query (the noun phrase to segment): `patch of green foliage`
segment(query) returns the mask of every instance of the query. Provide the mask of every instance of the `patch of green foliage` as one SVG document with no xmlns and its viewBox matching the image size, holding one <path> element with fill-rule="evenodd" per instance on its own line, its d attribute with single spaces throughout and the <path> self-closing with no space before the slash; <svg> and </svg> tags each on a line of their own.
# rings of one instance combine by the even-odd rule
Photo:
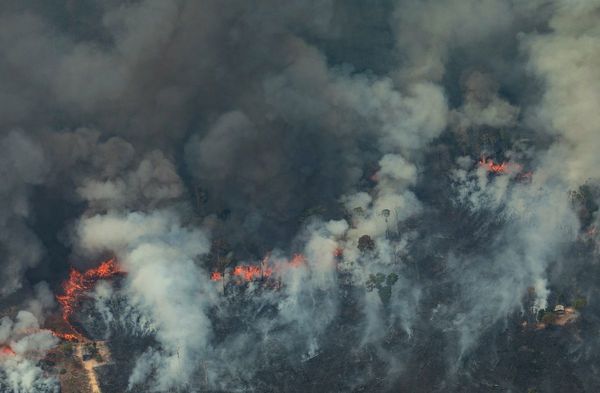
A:
<svg viewBox="0 0 600 393">
<path fill-rule="evenodd" d="M 398 276 L 396 273 L 389 273 L 386 279 L 386 283 L 388 286 L 392 286 L 393 285 L 397 282 L 399 277 Z"/>
<path fill-rule="evenodd" d="M 358 244 L 357 248 L 363 253 L 370 251 L 373 251 L 375 248 L 375 242 L 371 237 L 367 235 L 362 235 L 358 240 Z"/>
<path fill-rule="evenodd" d="M 366 283 L 366 287 L 369 292 L 374 290 L 375 289 L 380 289 L 386 278 L 386 276 L 382 273 L 381 273 L 374 274 L 370 274 L 369 278 Z"/>
<path fill-rule="evenodd" d="M 588 183 L 580 186 L 577 190 L 570 191 L 570 195 L 571 201 L 577 212 L 583 227 L 587 227 L 592 223 L 594 215 L 598 210 L 599 208 L 598 204 L 596 203 L 597 191 L 592 188 Z"/>
<path fill-rule="evenodd" d="M 386 276 L 385 274 L 381 273 L 371 274 L 365 284 L 367 291 L 371 292 L 376 289 L 384 305 L 388 305 L 391 298 L 392 286 L 397 282 L 399 277 L 396 273 L 391 273 Z"/>
</svg>

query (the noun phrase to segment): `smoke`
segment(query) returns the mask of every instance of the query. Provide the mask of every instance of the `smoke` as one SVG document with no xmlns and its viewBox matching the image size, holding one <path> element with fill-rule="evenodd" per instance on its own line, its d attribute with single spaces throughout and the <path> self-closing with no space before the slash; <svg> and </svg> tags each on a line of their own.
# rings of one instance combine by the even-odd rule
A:
<svg viewBox="0 0 600 393">
<path fill-rule="evenodd" d="M 483 166 L 470 172 L 456 170 L 458 204 L 468 207 L 472 215 L 491 212 L 496 215 L 495 224 L 498 228 L 482 226 L 481 231 L 488 231 L 494 235 L 486 252 L 482 249 L 481 254 L 460 259 L 455 256 L 450 261 L 451 274 L 456 275 L 452 280 L 461 286 L 460 291 L 466 291 L 460 298 L 471 299 L 458 310 L 453 310 L 457 315 L 455 324 L 460 333 L 460 354 L 464 352 L 477 342 L 478 336 L 488 327 L 522 306 L 522 299 L 528 287 L 533 287 L 536 297 L 533 307 L 534 312 L 546 308 L 549 291 L 547 287 L 547 272 L 551 264 L 560 262 L 561 254 L 576 237 L 579 230 L 579 223 L 570 205 L 567 189 L 563 184 L 554 184 L 546 180 L 539 180 L 536 173 L 530 183 L 515 183 L 510 180 L 516 174 L 506 174 L 491 178 Z"/>
<path fill-rule="evenodd" d="M 0 148 L 3 153 L 0 164 L 3 169 L 3 182 L 0 190 L 3 206 L 0 212 L 0 225 L 2 229 L 0 237 L 0 252 L 2 256 L 2 283 L 0 291 L 3 295 L 9 294 L 20 288 L 22 277 L 26 269 L 36 265 L 39 261 L 43 247 L 29 227 L 30 207 L 28 200 L 32 187 L 43 182 L 43 178 L 46 172 L 43 152 L 39 144 L 34 141 L 21 131 L 12 130 L 0 140 Z"/>
<path fill-rule="evenodd" d="M 597 49 L 598 27 L 592 22 L 599 8 L 596 1 L 582 1 L 569 6 L 559 5 L 554 16 L 549 20 L 550 33 L 545 35 L 533 35 L 525 40 L 523 45 L 530 54 L 529 66 L 542 80 L 546 87 L 540 103 L 534 113 L 534 120 L 547 132 L 558 137 L 558 141 L 549 151 L 544 163 L 550 173 L 560 177 L 571 187 L 576 187 L 589 179 L 596 180 L 597 157 L 592 148 L 597 139 L 597 114 L 594 109 L 598 101 L 596 90 L 598 55 Z"/>
<path fill-rule="evenodd" d="M 78 228 L 79 243 L 85 251 L 91 253 L 109 250 L 115 252 L 129 274 L 129 281 L 126 289 L 132 306 L 152 322 L 150 327 L 156 334 L 156 340 L 160 343 L 161 352 L 150 350 L 139 359 L 130 382 L 134 384 L 145 381 L 150 370 L 146 363 L 150 361 L 157 370 L 157 390 L 164 390 L 189 379 L 200 358 L 206 351 L 210 337 L 210 323 L 204 311 L 214 297 L 210 290 L 207 274 L 196 266 L 195 258 L 208 252 L 208 242 L 201 231 L 182 228 L 176 215 L 167 211 L 157 211 L 147 216 L 135 213 L 124 216 L 114 214 L 90 217 L 81 221 Z"/>
<path fill-rule="evenodd" d="M 538 313 L 578 295 L 596 293 L 590 278 L 597 262 L 597 244 L 588 250 L 585 242 L 597 242 L 598 204 L 598 83 L 600 32 L 596 22 L 600 6 L 595 0 L 573 2 L 489 0 L 339 2 L 332 0 L 243 2 L 142 0 L 131 2 L 60 1 L 51 8 L 41 2 L 7 1 L 0 8 L 0 166 L 3 174 L 0 189 L 0 292 L 2 345 L 8 345 L 16 355 L 2 357 L 2 388 L 12 392 L 57 391 L 57 381 L 35 365 L 57 341 L 41 328 L 57 310 L 52 299 L 70 267 L 87 268 L 112 255 L 128 274 L 116 283 L 100 282 L 90 294 L 90 316 L 79 321 L 86 331 L 107 339 L 127 379 L 123 390 L 326 391 L 374 390 L 445 391 L 479 390 L 506 356 L 497 348 L 522 319 L 534 323 Z M 510 392 L 532 387 L 511 374 L 498 384 Z M 253 266 L 261 275 L 246 281 L 234 273 L 235 266 Z M 22 293 L 26 298 L 19 313 L 9 308 Z M 595 324 L 597 309 L 592 303 L 586 317 Z"/>
<path fill-rule="evenodd" d="M 57 345 L 58 339 L 48 330 L 41 329 L 37 318 L 31 311 L 21 310 L 17 314 L 14 320 L 6 316 L 0 319 L 0 386 L 3 391 L 31 393 L 48 392 L 59 392 L 59 387 L 56 378 L 48 375 L 39 366 L 38 361 Z M 34 306 L 35 311 L 40 311 L 38 307 Z"/>
<path fill-rule="evenodd" d="M 463 0 L 458 0 L 443 3 L 432 1 L 413 1 L 399 2 L 396 8 L 392 24 L 395 28 L 397 49 L 405 59 L 403 66 L 397 73 L 399 78 L 409 80 L 431 80 L 438 81 L 444 76 L 449 58 L 452 50 L 471 45 L 477 45 L 488 40 L 495 40 L 498 36 L 510 29 L 515 17 L 515 9 L 511 2 L 494 0 L 477 1 Z"/>
</svg>

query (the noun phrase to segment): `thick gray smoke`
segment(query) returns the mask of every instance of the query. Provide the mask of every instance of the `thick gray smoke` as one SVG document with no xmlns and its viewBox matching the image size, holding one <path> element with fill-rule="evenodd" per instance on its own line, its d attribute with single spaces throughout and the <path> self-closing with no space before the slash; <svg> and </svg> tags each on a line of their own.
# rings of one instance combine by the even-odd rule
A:
<svg viewBox="0 0 600 393">
<path fill-rule="evenodd" d="M 3 207 L 0 213 L 1 236 L 2 268 L 2 283 L 0 291 L 4 295 L 8 295 L 21 287 L 21 278 L 25 271 L 37 263 L 42 253 L 42 246 L 28 225 L 28 220 L 31 214 L 31 208 L 28 200 L 32 187 L 43 182 L 46 170 L 44 156 L 41 146 L 29 137 L 23 131 L 13 130 L 2 137 L 0 143 L 3 154 L 1 166 L 3 170 L 2 195 Z"/>
<path fill-rule="evenodd" d="M 14 319 L 4 315 L 0 320 L 0 387 L 2 391 L 30 393 L 44 392 L 51 393 L 58 392 L 59 388 L 56 376 L 47 375 L 39 366 L 38 361 L 46 356 L 49 350 L 53 349 L 58 343 L 58 339 L 48 330 L 40 329 L 40 324 L 44 322 L 43 315 L 54 306 L 53 298 L 46 284 L 42 282 L 36 286 L 34 295 L 28 302 L 25 309 L 18 311 Z"/>
<path fill-rule="evenodd" d="M 594 278 L 598 263 L 599 144 L 600 1 L 477 0 L 273 1 L 162 0 L 53 2 L 7 0 L 0 7 L 0 220 L 0 344 L 16 353 L 0 357 L 0 388 L 16 392 L 56 391 L 58 379 L 38 366 L 57 341 L 44 327 L 59 311 L 51 300 L 71 266 L 84 270 L 113 255 L 126 273 L 120 280 L 99 283 L 87 296 L 78 328 L 108 342 L 120 373 L 118 390 L 140 391 L 480 391 L 497 386 L 507 391 L 559 391 L 548 371 L 527 379 L 505 365 L 524 351 L 519 343 L 535 328 L 528 328 L 558 303 L 588 302 L 578 336 L 586 340 L 600 320 Z M 572 335 L 562 341 L 569 350 L 565 391 L 591 391 L 599 385 L 593 350 L 582 349 Z M 251 279 L 242 279 L 244 269 L 255 269 Z"/>
</svg>

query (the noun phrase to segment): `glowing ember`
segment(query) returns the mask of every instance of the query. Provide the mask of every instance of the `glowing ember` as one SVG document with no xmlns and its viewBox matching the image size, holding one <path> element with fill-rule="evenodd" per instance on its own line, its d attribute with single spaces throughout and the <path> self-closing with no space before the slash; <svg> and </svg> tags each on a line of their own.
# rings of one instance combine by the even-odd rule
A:
<svg viewBox="0 0 600 393">
<path fill-rule="evenodd" d="M 74 269 L 71 269 L 68 280 L 63 283 L 63 288 L 64 294 L 56 297 L 62 308 L 62 318 L 71 328 L 75 333 L 76 331 L 70 324 L 70 318 L 74 311 L 75 307 L 83 295 L 88 291 L 92 289 L 97 281 L 103 279 L 107 279 L 124 273 L 118 266 L 114 258 L 101 263 L 98 267 L 90 269 L 82 273 Z M 54 332 L 54 335 L 65 340 L 74 341 L 81 338 L 81 334 L 67 334 Z"/>
<path fill-rule="evenodd" d="M 0 346 L 0 355 L 8 356 L 12 356 L 16 354 L 13 349 L 9 346 L 3 345 L 4 346 Z"/>
<path fill-rule="evenodd" d="M 298 267 L 303 265 L 305 260 L 304 256 L 301 254 L 295 254 L 290 262 L 290 265 L 294 267 Z"/>
<path fill-rule="evenodd" d="M 478 163 L 479 167 L 485 168 L 487 172 L 498 174 L 506 174 L 517 173 L 522 170 L 522 166 L 518 164 L 514 163 L 507 162 L 501 163 L 495 163 L 492 159 L 481 158 Z"/>
<path fill-rule="evenodd" d="M 68 333 L 64 333 L 53 331 L 52 330 L 52 334 L 56 337 L 62 340 L 67 341 L 79 341 L 81 340 L 81 336 L 77 334 Z"/>
<path fill-rule="evenodd" d="M 343 257 L 343 248 L 339 247 L 337 247 L 334 251 L 334 257 L 340 258 Z"/>
<path fill-rule="evenodd" d="M 276 261 L 273 263 L 270 258 L 270 254 L 267 254 L 263 259 L 259 265 L 249 265 L 241 264 L 234 267 L 229 276 L 235 280 L 233 281 L 239 283 L 265 279 L 270 279 L 281 273 L 281 269 L 287 267 L 296 268 L 305 265 L 305 257 L 301 254 L 295 254 L 288 263 L 283 263 Z M 210 279 L 215 282 L 224 281 L 225 277 L 224 273 L 217 271 L 210 272 Z M 341 248 L 335 250 L 335 256 L 342 257 L 343 252 Z"/>
<path fill-rule="evenodd" d="M 263 272 L 259 266 L 253 265 L 239 265 L 234 268 L 232 275 L 240 277 L 246 281 L 250 281 L 270 275 L 270 271 L 268 272 Z"/>
</svg>

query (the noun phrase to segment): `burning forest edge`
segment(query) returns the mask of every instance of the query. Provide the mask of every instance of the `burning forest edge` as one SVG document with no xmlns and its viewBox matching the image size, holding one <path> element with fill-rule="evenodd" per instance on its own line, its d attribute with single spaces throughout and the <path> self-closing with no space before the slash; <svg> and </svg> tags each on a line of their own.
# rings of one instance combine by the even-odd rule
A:
<svg viewBox="0 0 600 393">
<path fill-rule="evenodd" d="M 62 319 L 70 329 L 70 332 L 65 333 L 53 332 L 59 338 L 70 341 L 83 341 L 84 337 L 71 323 L 70 319 L 74 311 L 78 304 L 88 291 L 92 290 L 98 280 L 107 279 L 126 273 L 119 267 L 115 258 L 111 258 L 101 263 L 98 267 L 88 269 L 82 273 L 74 268 L 71 268 L 68 279 L 63 282 L 62 287 L 64 294 L 55 296 L 61 308 Z"/>
<path fill-rule="evenodd" d="M 6 0 L 0 6 L 0 375 L 0 393 L 276 393 L 366 392 L 457 393 L 597 393 L 600 389 L 600 288 L 600 131 L 600 52 L 599 1 L 411 0 L 264 2 L 202 0 L 66 1 L 55 2 Z"/>
</svg>

